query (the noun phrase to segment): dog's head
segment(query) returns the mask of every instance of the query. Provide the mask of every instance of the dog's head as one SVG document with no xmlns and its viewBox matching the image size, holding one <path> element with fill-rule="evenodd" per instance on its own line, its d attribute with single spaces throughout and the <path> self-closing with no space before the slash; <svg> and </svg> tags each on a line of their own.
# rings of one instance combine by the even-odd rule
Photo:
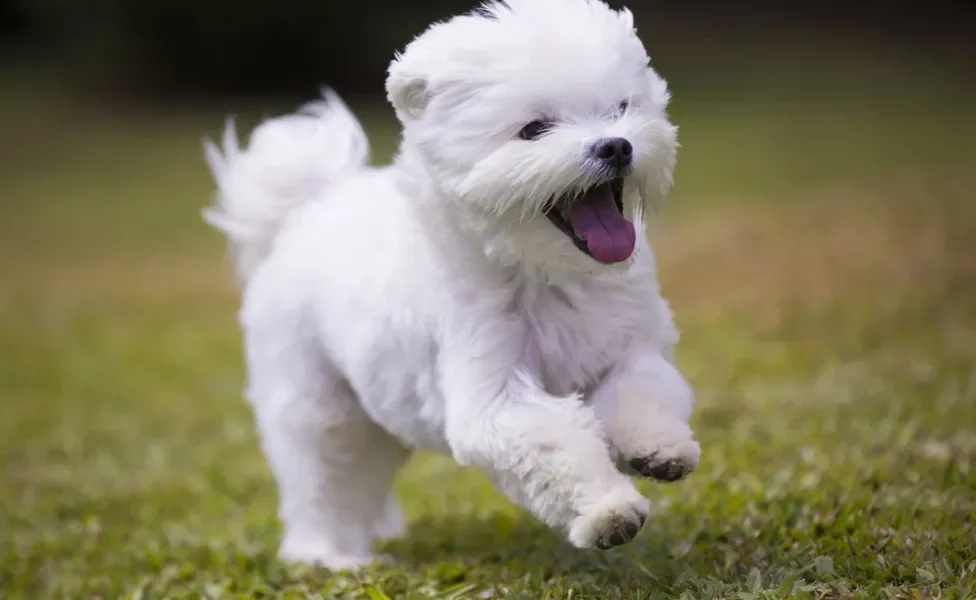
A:
<svg viewBox="0 0 976 600">
<path fill-rule="evenodd" d="M 387 84 L 388 97 L 404 127 L 404 152 L 409 152 L 430 177 L 441 196 L 461 207 L 466 224 L 484 235 L 487 249 L 503 260 L 529 264 L 551 273 L 593 272 L 628 263 L 639 246 L 640 212 L 667 192 L 671 184 L 676 148 L 676 128 L 669 122 L 665 111 L 669 98 L 666 82 L 653 70 L 628 10 L 615 11 L 599 0 L 510 0 L 487 3 L 480 10 L 432 25 L 391 62 Z"/>
</svg>

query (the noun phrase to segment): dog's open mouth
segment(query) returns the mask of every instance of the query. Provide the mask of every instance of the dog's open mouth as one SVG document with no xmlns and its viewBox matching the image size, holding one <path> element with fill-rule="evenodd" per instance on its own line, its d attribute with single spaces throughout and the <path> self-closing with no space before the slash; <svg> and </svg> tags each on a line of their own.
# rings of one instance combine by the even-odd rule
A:
<svg viewBox="0 0 976 600">
<path fill-rule="evenodd" d="M 623 178 L 619 177 L 610 181 L 588 189 L 580 194 L 564 197 L 556 201 L 546 213 L 555 226 L 568 236 L 577 248 L 602 263 L 615 263 L 626 261 L 634 251 L 636 236 L 634 225 L 623 216 Z"/>
</svg>

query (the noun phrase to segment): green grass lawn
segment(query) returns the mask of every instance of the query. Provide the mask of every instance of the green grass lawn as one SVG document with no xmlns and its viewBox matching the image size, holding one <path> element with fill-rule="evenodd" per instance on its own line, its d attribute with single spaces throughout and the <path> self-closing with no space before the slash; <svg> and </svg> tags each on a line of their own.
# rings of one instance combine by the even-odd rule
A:
<svg viewBox="0 0 976 600">
<path fill-rule="evenodd" d="M 408 537 L 382 548 L 398 562 L 352 576 L 278 564 L 275 489 L 240 392 L 243 378 L 235 293 L 220 241 L 197 217 L 212 188 L 201 161 L 199 136 L 219 130 L 222 116 L 189 111 L 121 116 L 34 102 L 2 116 L 7 138 L 0 173 L 0 598 L 280 597 L 285 598 L 973 598 L 976 594 L 976 183 L 975 119 L 964 91 L 939 88 L 926 95 L 848 94 L 830 102 L 675 100 L 683 145 L 674 199 L 653 225 L 664 285 L 684 334 L 678 359 L 701 397 L 694 421 L 704 451 L 699 472 L 672 486 L 642 484 L 657 510 L 635 542 L 609 553 L 576 551 L 495 493 L 479 473 L 460 469 L 443 457 L 417 456 L 397 483 L 411 523 Z M 389 156 L 395 134 L 385 113 L 369 118 L 381 160 Z"/>
</svg>

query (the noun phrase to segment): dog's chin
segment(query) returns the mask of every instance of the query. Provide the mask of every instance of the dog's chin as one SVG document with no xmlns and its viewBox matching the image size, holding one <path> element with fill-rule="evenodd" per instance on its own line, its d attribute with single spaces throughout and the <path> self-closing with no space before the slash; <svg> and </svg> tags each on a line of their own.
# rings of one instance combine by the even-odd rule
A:
<svg viewBox="0 0 976 600">
<path fill-rule="evenodd" d="M 627 261 L 633 254 L 636 243 L 635 225 L 624 216 L 623 193 L 624 177 L 617 177 L 609 181 L 604 182 L 583 190 L 576 190 L 562 195 L 551 201 L 545 213 L 550 222 L 566 236 L 577 249 L 597 262 L 608 265 Z"/>
</svg>

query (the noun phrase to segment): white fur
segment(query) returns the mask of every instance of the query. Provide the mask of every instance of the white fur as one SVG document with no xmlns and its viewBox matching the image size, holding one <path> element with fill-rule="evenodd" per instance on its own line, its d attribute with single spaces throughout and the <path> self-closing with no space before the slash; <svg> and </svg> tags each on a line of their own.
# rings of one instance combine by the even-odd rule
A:
<svg viewBox="0 0 976 600">
<path fill-rule="evenodd" d="M 635 147 L 635 165 L 625 189 L 625 208 L 641 232 L 640 211 L 670 188 L 677 131 L 666 119 L 667 85 L 651 68 L 628 11 L 616 12 L 597 0 L 512 0 L 432 26 L 391 63 L 386 91 L 404 127 L 401 150 L 391 167 L 366 168 L 367 140 L 354 116 L 333 94 L 298 114 L 264 122 L 241 151 L 230 129 L 222 153 L 211 145 L 207 155 L 219 187 L 218 202 L 206 218 L 228 236 L 244 291 L 241 315 L 249 377 L 247 396 L 253 406 L 265 450 L 280 487 L 280 516 L 285 526 L 281 557 L 340 569 L 372 562 L 372 542 L 403 533 L 403 517 L 389 489 L 397 471 L 415 447 L 452 454 L 459 463 L 483 469 L 506 495 L 583 548 L 606 545 L 615 532 L 639 529 L 650 508 L 630 479 L 632 459 L 651 464 L 673 461 L 685 474 L 697 466 L 700 451 L 688 426 L 694 401 L 692 391 L 670 361 L 678 335 L 658 287 L 652 250 L 642 235 L 630 261 L 604 266 L 580 251 L 540 213 L 547 199 L 595 180 L 585 152 L 590 141 L 607 136 L 626 136 Z M 550 135 L 531 143 L 516 136 L 523 124 L 544 115 L 558 123 Z"/>
</svg>

